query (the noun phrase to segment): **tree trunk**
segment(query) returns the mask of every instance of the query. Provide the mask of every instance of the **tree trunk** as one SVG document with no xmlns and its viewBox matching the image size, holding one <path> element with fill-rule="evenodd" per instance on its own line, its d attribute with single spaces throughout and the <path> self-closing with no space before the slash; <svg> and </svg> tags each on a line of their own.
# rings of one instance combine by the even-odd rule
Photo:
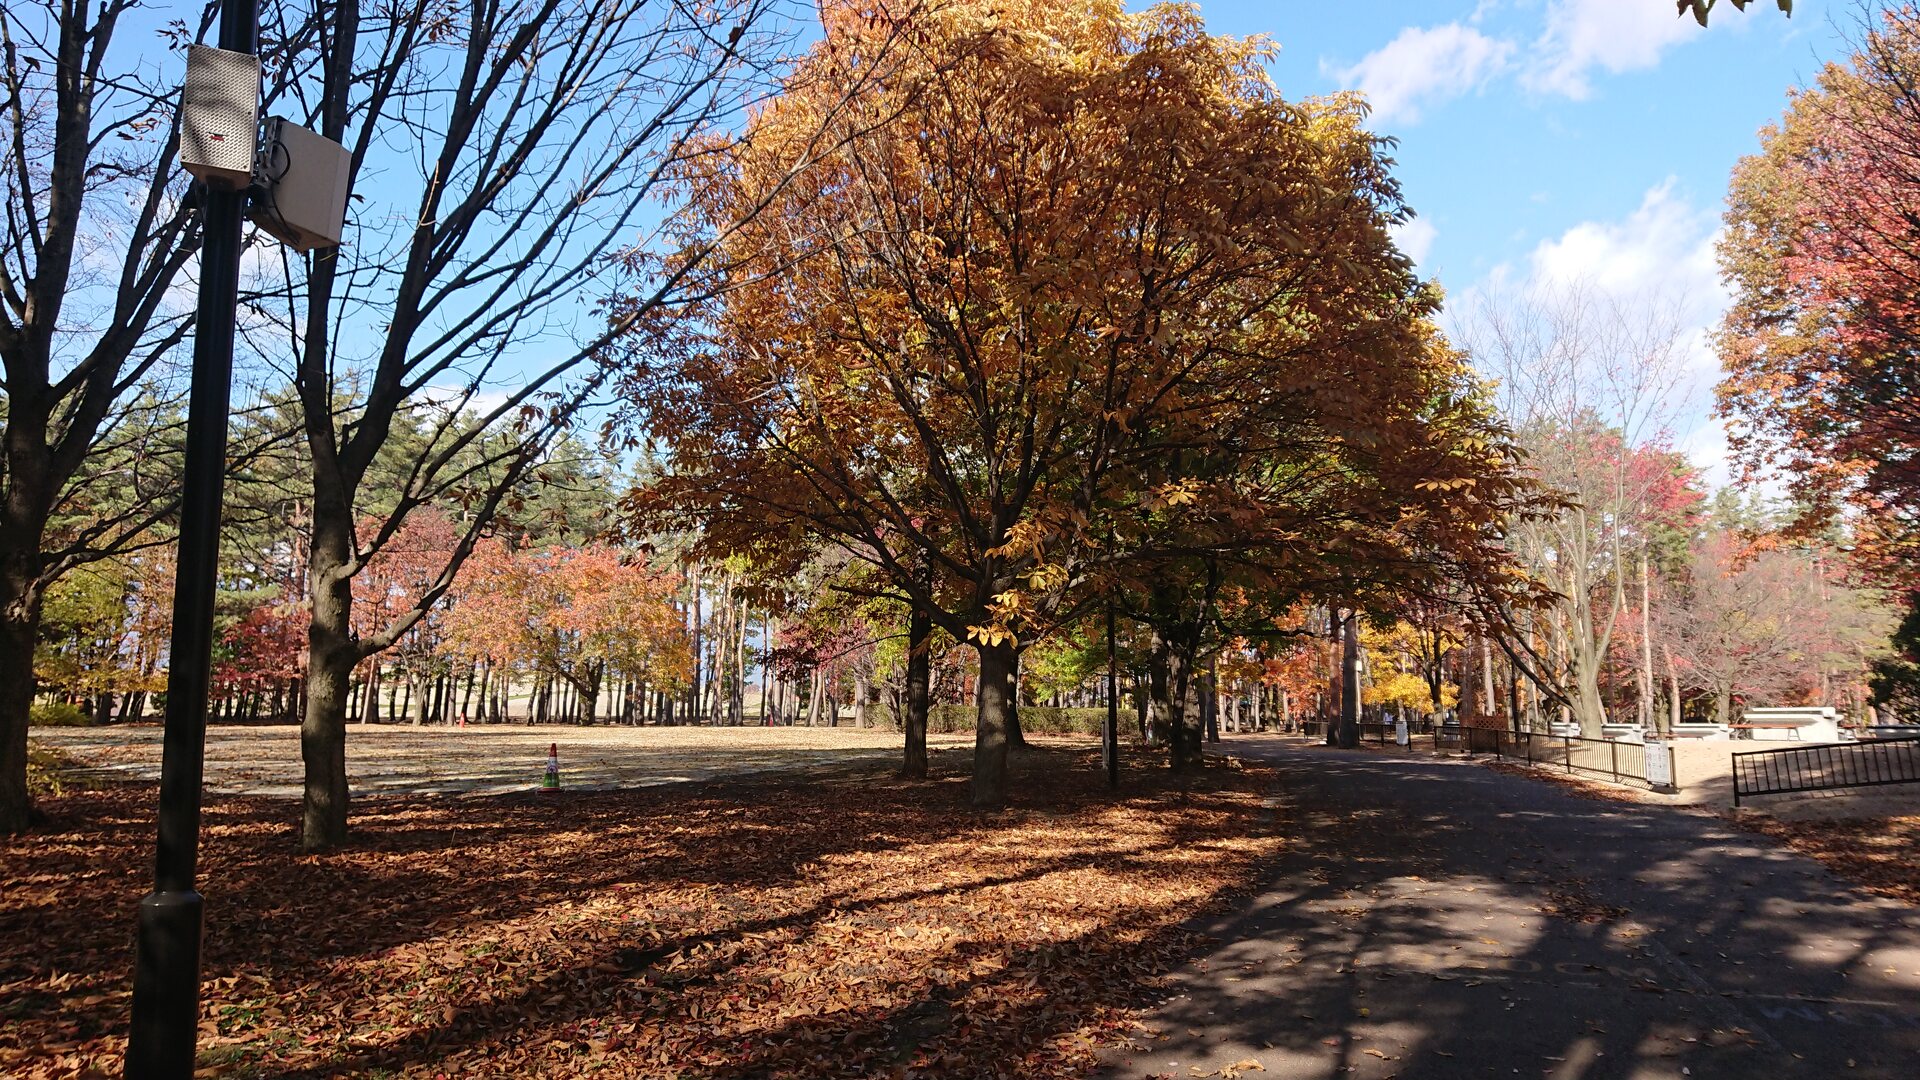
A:
<svg viewBox="0 0 1920 1080">
<path fill-rule="evenodd" d="M 1175 771 L 1184 771 L 1198 766 L 1202 760 L 1202 722 L 1198 700 L 1198 681 L 1192 677 L 1192 651 L 1157 627 L 1152 630 L 1150 649 L 1150 689 L 1155 736 L 1165 740 L 1170 750 L 1170 767 Z"/>
<path fill-rule="evenodd" d="M 1681 690 L 1671 652 L 1663 649 L 1664 657 L 1668 674 L 1670 699 L 1669 706 L 1669 734 L 1683 719 Z"/>
<path fill-rule="evenodd" d="M 1497 716 L 1498 700 L 1493 663 L 1494 644 L 1490 638 L 1482 636 L 1480 640 L 1481 650 L 1481 658 L 1483 699 L 1486 703 L 1489 714 Z"/>
<path fill-rule="evenodd" d="M 1132 691 L 1137 725 L 1142 746 L 1150 745 L 1148 726 L 1149 695 L 1146 685 L 1136 676 L 1133 683 Z"/>
<path fill-rule="evenodd" d="M 931 663 L 930 651 L 931 621 L 929 614 L 916 606 L 910 611 L 906 684 L 905 749 L 901 776 L 912 779 L 925 779 L 928 773 L 927 732 Z"/>
<path fill-rule="evenodd" d="M 596 723 L 597 705 L 604 673 L 603 669 L 597 664 L 589 664 L 585 681 L 576 686 L 581 716 L 580 721 L 583 726 L 592 726 Z"/>
<path fill-rule="evenodd" d="M 1017 660 L 1015 647 L 1003 645 L 978 645 L 980 675 L 977 695 L 978 705 L 971 797 L 976 808 L 997 808 L 1005 805 L 1008 791 L 1008 735 Z"/>
<path fill-rule="evenodd" d="M 312 588 L 308 660 L 308 694 L 301 732 L 304 777 L 301 850 L 322 851 L 346 842 L 349 797 L 344 754 L 346 693 L 355 665 L 362 659 L 351 633 L 351 578 L 345 571 L 351 553 L 350 516 L 343 512 L 325 521 L 316 513 L 315 532 L 309 558 L 309 578 Z M 369 713 L 377 690 L 378 662 L 376 658 L 369 691 Z"/>
<path fill-rule="evenodd" d="M 1156 629 L 1152 635 L 1149 655 L 1147 692 L 1148 730 L 1151 743 L 1171 746 L 1175 712 L 1173 707 L 1172 668 L 1165 640 Z"/>
<path fill-rule="evenodd" d="M 1344 748 L 1358 748 L 1360 740 L 1359 722 L 1360 714 L 1360 676 L 1359 627 L 1356 613 L 1349 613 L 1342 627 L 1342 673 L 1339 704 L 1340 712 L 1338 745 Z"/>
<path fill-rule="evenodd" d="M 1204 719 L 1201 706 L 1201 680 L 1195 677 L 1192 651 L 1180 648 L 1177 644 L 1168 650 L 1169 680 L 1169 726 L 1170 768 L 1175 771 L 1189 771 L 1200 767 L 1204 759 Z"/>
<path fill-rule="evenodd" d="M 1016 651 L 1013 657 L 1006 713 L 1006 737 L 1009 748 L 1025 750 L 1028 746 L 1019 719 L 1020 677 L 1020 666 L 1022 654 Z"/>
<path fill-rule="evenodd" d="M 0 836 L 24 831 L 30 823 L 32 808 L 26 781 L 28 752 L 27 743 L 31 707 L 36 688 L 33 661 L 34 644 L 38 635 L 40 609 L 37 595 L 22 596 L 17 581 L 5 583 L 7 608 L 4 618 L 0 618 Z"/>
<path fill-rule="evenodd" d="M 1325 705 L 1322 715 L 1326 722 L 1325 735 L 1325 745 L 1338 746 L 1340 737 L 1340 704 L 1343 700 L 1342 691 L 1342 675 L 1343 663 L 1341 646 L 1343 631 L 1343 625 L 1336 610 L 1329 608 L 1328 615 L 1329 645 L 1328 650 L 1328 682 Z"/>
<path fill-rule="evenodd" d="M 692 724 L 700 711 L 704 687 L 703 678 L 704 655 L 703 650 L 703 624 L 701 606 L 701 570 L 697 564 L 688 572 L 691 593 L 690 612 L 692 631 L 692 679 L 688 694 L 687 720 Z"/>
</svg>

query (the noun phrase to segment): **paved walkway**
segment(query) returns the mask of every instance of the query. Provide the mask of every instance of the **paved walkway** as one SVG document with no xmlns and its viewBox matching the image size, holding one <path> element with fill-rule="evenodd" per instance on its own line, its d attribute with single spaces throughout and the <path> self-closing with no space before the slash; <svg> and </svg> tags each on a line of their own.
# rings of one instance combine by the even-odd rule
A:
<svg viewBox="0 0 1920 1080">
<path fill-rule="evenodd" d="M 646 786 L 773 770 L 899 758 L 902 735 L 879 729 L 782 727 L 654 727 L 547 725 L 476 725 L 468 727 L 348 724 L 346 735 L 347 771 L 354 794 L 501 793 L 537 788 L 543 777 L 548 745 L 558 743 L 563 786 L 573 789 L 604 789 Z M 205 786 L 223 793 L 298 797 L 303 787 L 299 729 L 294 725 L 256 726 L 220 725 L 207 729 Z M 72 755 L 103 777 L 153 781 L 160 776 L 161 727 L 155 723 L 88 728 L 34 728 L 32 740 Z M 969 744 L 969 735 L 929 735 L 931 748 Z"/>
<path fill-rule="evenodd" d="M 1293 741 L 1257 736 L 1227 740 L 1228 752 L 1272 762 L 1281 769 L 1281 813 L 1296 840 L 1262 893 L 1207 928 L 1222 944 L 1175 977 L 1172 997 L 1151 1015 L 1139 1050 L 1112 1054 L 1105 1077 L 1470 1078 L 1513 1076 L 1560 1079 L 1866 1077 L 1907 1080 L 1920 1076 L 1920 909 L 1862 894 L 1803 857 L 1697 810 L 1598 801 L 1464 762 L 1309 748 Z"/>
</svg>

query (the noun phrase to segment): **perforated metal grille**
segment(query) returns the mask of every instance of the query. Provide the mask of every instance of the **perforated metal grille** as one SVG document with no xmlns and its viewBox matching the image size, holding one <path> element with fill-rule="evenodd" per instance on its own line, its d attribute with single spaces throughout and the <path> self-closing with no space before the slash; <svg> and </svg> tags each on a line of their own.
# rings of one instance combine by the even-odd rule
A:
<svg viewBox="0 0 1920 1080">
<path fill-rule="evenodd" d="M 181 160 L 189 172 L 197 176 L 243 185 L 251 175 L 255 151 L 261 70 L 259 58 L 253 55 L 196 45 L 189 47 L 187 78 L 184 86 Z"/>
</svg>

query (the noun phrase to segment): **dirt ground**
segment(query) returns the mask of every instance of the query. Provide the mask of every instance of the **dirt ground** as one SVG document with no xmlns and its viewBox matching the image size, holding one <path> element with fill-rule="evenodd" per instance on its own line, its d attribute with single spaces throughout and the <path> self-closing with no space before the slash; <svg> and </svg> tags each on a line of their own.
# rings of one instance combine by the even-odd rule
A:
<svg viewBox="0 0 1920 1080">
<path fill-rule="evenodd" d="M 901 754 L 901 734 L 879 729 L 782 727 L 652 727 L 543 725 L 431 726 L 348 725 L 346 766 L 355 795 L 514 792 L 541 785 L 549 744 L 557 744 L 563 787 L 587 790 L 627 788 L 845 762 L 877 761 Z M 206 746 L 206 788 L 216 793 L 295 797 L 301 792 L 301 756 L 297 726 L 210 726 Z M 161 728 L 156 723 L 95 728 L 36 728 L 30 740 L 79 761 L 95 779 L 157 781 L 161 768 Z M 971 744 L 971 735 L 933 735 L 927 740 L 933 748 Z"/>
</svg>

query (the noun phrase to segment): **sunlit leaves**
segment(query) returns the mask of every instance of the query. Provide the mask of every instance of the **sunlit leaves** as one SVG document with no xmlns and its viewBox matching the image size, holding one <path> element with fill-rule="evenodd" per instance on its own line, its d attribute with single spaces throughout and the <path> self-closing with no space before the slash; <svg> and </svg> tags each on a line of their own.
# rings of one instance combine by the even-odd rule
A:
<svg viewBox="0 0 1920 1080">
<path fill-rule="evenodd" d="M 1727 374 L 1719 390 L 1723 412 L 1733 417 L 1731 444 L 1744 465 L 1755 472 L 1783 471 L 1804 511 L 1802 526 L 1819 526 L 1849 506 L 1863 524 L 1862 547 L 1893 577 L 1911 570 L 1920 542 L 1920 416 L 1913 410 L 1920 359 L 1920 227 L 1912 209 L 1920 198 L 1920 169 L 1910 149 L 1920 142 L 1920 94 L 1911 77 L 1920 60 L 1920 12 L 1903 5 L 1885 11 L 1846 62 L 1827 65 L 1816 86 L 1795 96 L 1781 124 L 1763 133 L 1763 151 L 1743 160 L 1734 173 L 1720 258 L 1736 295 L 1717 343 Z"/>
</svg>

